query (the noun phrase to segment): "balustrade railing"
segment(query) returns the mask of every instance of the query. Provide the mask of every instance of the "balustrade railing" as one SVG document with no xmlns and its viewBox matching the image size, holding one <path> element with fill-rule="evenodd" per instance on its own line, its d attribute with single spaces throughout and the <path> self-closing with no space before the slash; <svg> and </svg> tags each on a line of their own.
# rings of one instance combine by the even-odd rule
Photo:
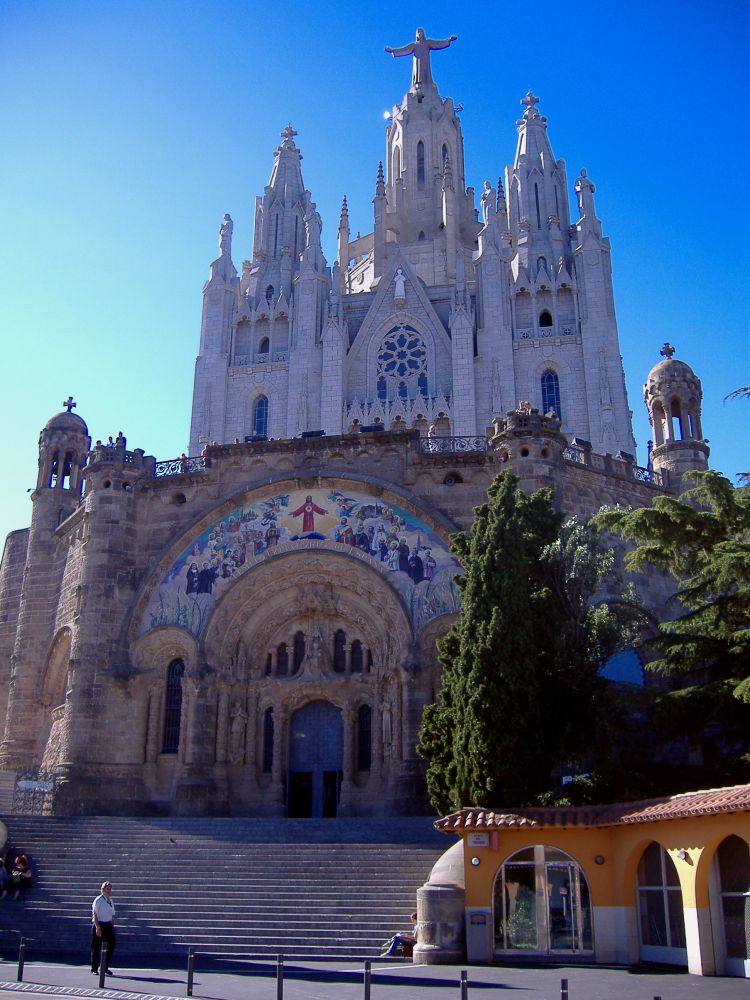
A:
<svg viewBox="0 0 750 1000">
<path fill-rule="evenodd" d="M 621 459 L 616 461 L 606 456 L 579 448 L 569 444 L 563 450 L 563 459 L 574 464 L 585 465 L 599 472 L 619 474 L 623 466 L 632 472 L 633 478 L 639 482 L 660 487 L 664 486 L 664 478 L 662 474 L 646 467 L 623 463 Z"/>
<path fill-rule="evenodd" d="M 156 462 L 154 476 L 159 478 L 187 473 L 200 472 L 206 470 L 206 461 L 204 456 L 181 456 L 174 459 Z"/>
<path fill-rule="evenodd" d="M 276 363 L 284 363 L 288 362 L 288 351 L 273 352 L 261 353 L 253 355 L 235 355 L 232 364 L 236 366 L 262 365 Z"/>
<path fill-rule="evenodd" d="M 532 328 L 519 328 L 516 332 L 516 339 L 520 340 L 543 339 L 553 338 L 559 336 L 564 337 L 575 336 L 576 330 L 574 324 L 563 323 L 558 326 L 540 327 L 536 331 Z"/>
<path fill-rule="evenodd" d="M 420 439 L 420 451 L 424 454 L 442 454 L 484 452 L 488 451 L 488 440 L 482 436 L 455 436 L 453 437 L 425 437 Z"/>
</svg>

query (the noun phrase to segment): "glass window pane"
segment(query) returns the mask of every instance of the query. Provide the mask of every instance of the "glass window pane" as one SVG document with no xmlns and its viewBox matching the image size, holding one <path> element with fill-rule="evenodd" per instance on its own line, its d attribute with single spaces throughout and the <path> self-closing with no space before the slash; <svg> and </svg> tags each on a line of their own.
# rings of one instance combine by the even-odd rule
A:
<svg viewBox="0 0 750 1000">
<path fill-rule="evenodd" d="M 718 850 L 718 859 L 721 887 L 722 892 L 750 892 L 750 849 L 746 841 L 736 836 L 730 836 L 721 843 Z"/>
<path fill-rule="evenodd" d="M 685 929 L 684 922 L 684 914 L 682 902 L 682 893 L 678 890 L 667 892 L 669 915 L 670 946 L 682 948 L 686 947 Z"/>
<path fill-rule="evenodd" d="M 574 950 L 577 945 L 574 936 L 574 907 L 576 903 L 574 889 L 571 884 L 571 865 L 546 865 L 549 911 L 549 926 L 550 948 L 554 950 Z"/>
<path fill-rule="evenodd" d="M 498 946 L 512 949 L 533 950 L 538 949 L 536 902 L 535 879 L 535 868 L 531 865 L 511 865 L 504 865 L 505 879 L 505 889 L 504 898 L 501 902 L 501 917 Z M 507 939 L 503 945 L 503 930 Z"/>
<path fill-rule="evenodd" d="M 640 887 L 651 886 L 662 886 L 661 850 L 660 845 L 653 841 L 641 857 L 638 868 L 638 883 Z"/>
<path fill-rule="evenodd" d="M 529 862 L 534 863 L 534 847 L 528 847 L 530 848 L 523 849 L 515 853 L 509 858 L 507 863 Z"/>
<path fill-rule="evenodd" d="M 556 862 L 570 864 L 572 861 L 571 857 L 564 852 L 558 849 L 552 847 L 546 846 L 544 851 L 545 863 Z"/>
<path fill-rule="evenodd" d="M 668 946 L 667 932 L 664 908 L 663 892 L 659 889 L 641 890 L 639 894 L 640 909 L 641 943 L 645 945 Z"/>
<path fill-rule="evenodd" d="M 580 917 L 579 928 L 579 933 L 580 947 L 585 950 L 593 950 L 591 902 L 588 884 L 583 872 L 579 870 Z"/>
<path fill-rule="evenodd" d="M 750 958 L 750 898 L 742 896 L 724 896 L 722 900 L 726 949 L 727 958 L 746 959 Z"/>
</svg>

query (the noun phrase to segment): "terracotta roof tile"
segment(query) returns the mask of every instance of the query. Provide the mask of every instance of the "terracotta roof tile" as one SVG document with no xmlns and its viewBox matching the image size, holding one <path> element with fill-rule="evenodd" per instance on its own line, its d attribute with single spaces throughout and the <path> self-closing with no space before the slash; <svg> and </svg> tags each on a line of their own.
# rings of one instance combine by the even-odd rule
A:
<svg viewBox="0 0 750 1000">
<path fill-rule="evenodd" d="M 706 815 L 750 811 L 750 784 L 684 793 L 678 795 L 635 802 L 595 806 L 550 808 L 544 807 L 532 807 L 513 810 L 495 810 L 476 807 L 465 807 L 437 821 L 434 826 L 443 833 L 459 833 L 469 830 L 486 830 L 506 828 L 597 827 L 644 823 Z"/>
</svg>

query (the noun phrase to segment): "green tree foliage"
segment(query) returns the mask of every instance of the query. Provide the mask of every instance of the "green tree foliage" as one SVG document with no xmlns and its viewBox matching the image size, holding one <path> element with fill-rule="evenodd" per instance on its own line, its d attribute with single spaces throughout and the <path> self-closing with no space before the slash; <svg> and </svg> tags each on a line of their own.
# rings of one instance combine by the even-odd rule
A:
<svg viewBox="0 0 750 1000">
<path fill-rule="evenodd" d="M 736 489 L 726 478 L 713 471 L 691 473 L 692 486 L 679 498 L 658 497 L 651 508 L 602 512 L 593 519 L 599 527 L 618 534 L 636 544 L 626 558 L 627 567 L 637 571 L 652 565 L 674 576 L 677 586 L 675 598 L 678 614 L 671 620 L 660 623 L 656 646 L 660 656 L 648 666 L 674 680 L 678 686 L 665 700 L 662 722 L 687 735 L 700 733 L 708 723 L 748 727 L 750 696 L 750 489 Z"/>
<path fill-rule="evenodd" d="M 418 751 L 428 762 L 428 790 L 435 809 L 443 813 L 465 805 L 522 805 L 532 803 L 552 787 L 551 770 L 563 761 L 578 758 L 591 742 L 602 682 L 598 675 L 602 664 L 623 640 L 622 616 L 605 607 L 593 607 L 589 602 L 600 577 L 611 569 L 613 556 L 599 545 L 594 530 L 573 519 L 565 523 L 554 507 L 551 489 L 524 495 L 512 473 L 501 473 L 488 490 L 488 503 L 476 509 L 471 538 L 462 533 L 452 537 L 452 547 L 466 573 L 458 582 L 462 590 L 462 611 L 457 621 L 438 646 L 443 671 L 442 688 L 435 703 L 425 708 Z"/>
</svg>

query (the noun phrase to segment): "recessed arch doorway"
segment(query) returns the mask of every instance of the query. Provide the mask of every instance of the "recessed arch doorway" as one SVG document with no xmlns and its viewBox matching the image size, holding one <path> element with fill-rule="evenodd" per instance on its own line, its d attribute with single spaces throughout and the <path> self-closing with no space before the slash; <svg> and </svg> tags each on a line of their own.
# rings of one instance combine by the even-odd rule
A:
<svg viewBox="0 0 750 1000">
<path fill-rule="evenodd" d="M 591 904 L 589 888 L 584 872 L 573 858 L 557 848 L 546 845 L 534 845 L 516 852 L 505 861 L 496 877 L 494 895 L 495 952 L 514 955 L 593 954 Z"/>
<path fill-rule="evenodd" d="M 343 763 L 343 723 L 341 711 L 328 701 L 316 700 L 306 704 L 292 714 L 289 730 L 289 767 L 287 781 L 287 815 L 291 817 L 335 817 L 337 813 Z"/>
</svg>

